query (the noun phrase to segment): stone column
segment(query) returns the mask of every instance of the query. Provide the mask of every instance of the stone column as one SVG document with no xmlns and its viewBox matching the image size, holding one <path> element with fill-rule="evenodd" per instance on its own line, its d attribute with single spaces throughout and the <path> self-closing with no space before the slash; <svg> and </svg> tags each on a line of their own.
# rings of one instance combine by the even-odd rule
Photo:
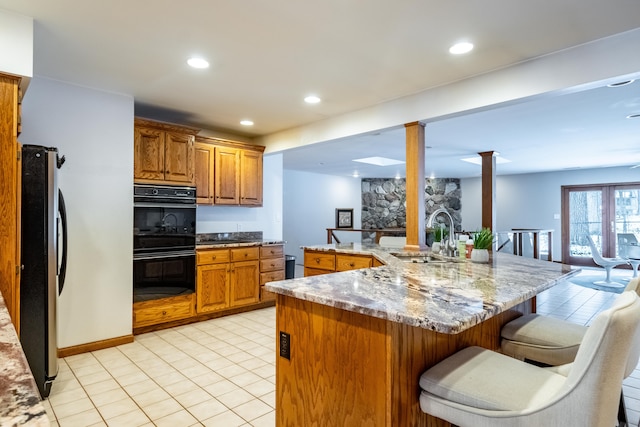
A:
<svg viewBox="0 0 640 427">
<path fill-rule="evenodd" d="M 425 192 L 424 188 L 425 184 L 425 143 L 424 124 L 420 122 L 414 122 L 405 124 L 406 134 L 406 245 L 404 249 L 413 251 L 424 250 L 427 248 L 425 241 Z"/>
</svg>

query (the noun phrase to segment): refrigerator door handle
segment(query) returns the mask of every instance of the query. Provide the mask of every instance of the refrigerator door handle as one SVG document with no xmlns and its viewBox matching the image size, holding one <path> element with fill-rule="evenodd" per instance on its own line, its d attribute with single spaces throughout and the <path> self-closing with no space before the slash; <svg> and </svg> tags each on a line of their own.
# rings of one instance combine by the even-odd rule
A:
<svg viewBox="0 0 640 427">
<path fill-rule="evenodd" d="M 63 195 L 60 189 L 58 192 L 59 199 L 58 203 L 58 207 L 62 229 L 62 246 L 61 259 L 59 269 L 58 280 L 59 288 L 58 293 L 61 294 L 65 281 L 67 265 L 67 217 L 66 208 Z"/>
</svg>

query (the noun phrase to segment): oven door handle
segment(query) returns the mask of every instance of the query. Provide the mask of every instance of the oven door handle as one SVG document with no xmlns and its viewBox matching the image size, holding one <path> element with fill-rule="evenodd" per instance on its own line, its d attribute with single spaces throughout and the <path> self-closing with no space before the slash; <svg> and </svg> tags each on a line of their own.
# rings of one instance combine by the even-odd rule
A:
<svg viewBox="0 0 640 427">
<path fill-rule="evenodd" d="M 195 250 L 186 250 L 182 251 L 176 251 L 155 253 L 145 254 L 134 254 L 134 261 L 139 260 L 148 260 L 159 259 L 180 257 L 191 256 L 195 256 Z"/>
<path fill-rule="evenodd" d="M 196 209 L 197 204 L 193 203 L 182 203 L 184 204 L 177 203 L 155 202 L 134 202 L 134 208 L 167 208 L 190 209 Z"/>
</svg>

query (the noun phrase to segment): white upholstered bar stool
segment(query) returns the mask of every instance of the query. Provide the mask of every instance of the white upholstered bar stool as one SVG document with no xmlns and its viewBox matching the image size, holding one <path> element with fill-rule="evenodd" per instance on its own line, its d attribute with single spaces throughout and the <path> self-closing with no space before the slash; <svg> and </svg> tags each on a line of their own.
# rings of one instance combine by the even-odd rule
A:
<svg viewBox="0 0 640 427">
<path fill-rule="evenodd" d="M 640 354 L 640 300 L 636 292 L 625 292 L 616 299 L 612 307 L 600 313 L 587 330 L 573 363 L 554 368 L 544 368 L 526 363 L 499 353 L 477 347 L 468 347 L 443 360 L 423 373 L 419 382 L 422 391 L 419 400 L 421 411 L 463 427 L 486 427 L 517 426 L 524 427 L 555 426 L 587 426 L 596 427 L 616 425 L 617 403 L 627 365 L 636 365 Z"/>
<path fill-rule="evenodd" d="M 573 362 L 581 342 L 588 327 L 564 320 L 536 314 L 526 314 L 504 325 L 501 331 L 501 349 L 502 353 L 521 360 L 528 360 L 554 366 Z M 624 291 L 634 291 L 638 294 L 640 278 L 634 278 L 627 285 Z"/>
<path fill-rule="evenodd" d="M 564 320 L 536 314 L 529 314 L 520 317 L 504 325 L 501 331 L 501 349 L 502 353 L 518 359 L 531 361 L 553 366 L 568 364 L 574 361 L 579 347 L 588 328 L 587 326 L 575 324 Z M 626 411 L 624 404 L 624 397 L 621 392 L 620 396 L 618 420 L 622 424 L 627 422 Z M 634 291 L 640 294 L 639 284 L 640 278 L 634 278 L 627 285 L 624 291 Z M 624 378 L 631 374 L 637 365 L 627 367 Z"/>
</svg>

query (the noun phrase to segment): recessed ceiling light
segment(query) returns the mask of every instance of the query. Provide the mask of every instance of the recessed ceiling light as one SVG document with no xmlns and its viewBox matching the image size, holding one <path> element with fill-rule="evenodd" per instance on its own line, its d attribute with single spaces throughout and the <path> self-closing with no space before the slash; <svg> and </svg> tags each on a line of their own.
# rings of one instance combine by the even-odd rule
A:
<svg viewBox="0 0 640 427">
<path fill-rule="evenodd" d="M 188 65 L 194 68 L 200 69 L 204 69 L 209 67 L 209 62 L 202 58 L 197 57 L 193 57 L 187 60 Z"/>
<path fill-rule="evenodd" d="M 637 114 L 631 114 L 627 116 L 626 117 L 626 118 L 631 119 L 636 118 L 640 118 L 640 113 L 635 113 Z"/>
<path fill-rule="evenodd" d="M 241 120 L 240 123 L 241 125 L 246 126 L 253 126 L 254 124 L 254 122 L 250 120 Z"/>
<path fill-rule="evenodd" d="M 351 161 L 365 163 L 380 166 L 387 166 L 400 164 L 404 164 L 404 161 L 396 160 L 388 158 L 380 157 L 370 157 L 366 158 L 354 159 Z"/>
<path fill-rule="evenodd" d="M 606 85 L 609 87 L 619 87 L 628 85 L 634 82 L 635 80 L 632 79 L 632 80 L 623 81 L 610 84 Z"/>
<path fill-rule="evenodd" d="M 352 177 L 357 178 L 359 177 L 359 175 L 358 171 L 354 171 L 352 175 Z"/>
<path fill-rule="evenodd" d="M 316 104 L 321 102 L 321 100 L 318 96 L 314 95 L 308 95 L 310 96 L 306 96 L 304 99 L 305 102 L 311 104 Z"/>
<path fill-rule="evenodd" d="M 463 54 L 470 52 L 474 47 L 473 43 L 467 42 L 460 42 L 455 44 L 449 48 L 449 52 L 456 55 Z"/>
</svg>

